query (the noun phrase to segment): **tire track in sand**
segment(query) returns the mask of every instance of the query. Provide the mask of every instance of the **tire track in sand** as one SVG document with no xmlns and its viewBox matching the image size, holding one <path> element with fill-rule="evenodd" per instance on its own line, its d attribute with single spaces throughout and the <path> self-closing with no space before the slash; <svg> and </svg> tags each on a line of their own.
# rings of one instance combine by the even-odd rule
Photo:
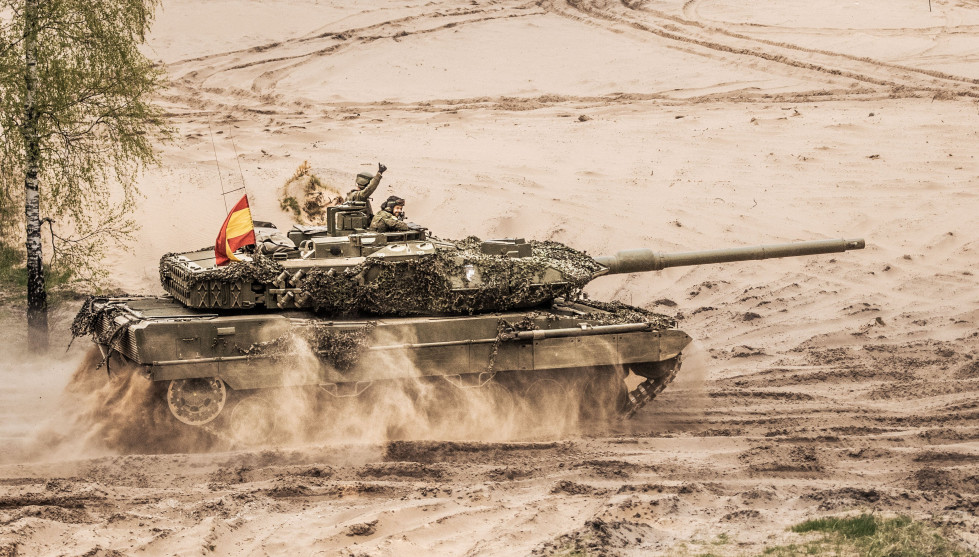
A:
<svg viewBox="0 0 979 557">
<path fill-rule="evenodd" d="M 320 58 L 330 56 L 380 40 L 390 39 L 397 40 L 409 36 L 442 32 L 449 29 L 496 20 L 539 15 L 544 12 L 527 3 L 517 6 L 491 6 L 487 8 L 465 8 L 450 10 L 443 9 L 390 20 L 366 26 L 339 29 L 318 33 L 312 37 L 299 37 L 238 50 L 223 52 L 183 60 L 167 65 L 171 74 L 181 74 L 172 81 L 170 100 L 186 103 L 199 109 L 216 102 L 210 98 L 215 92 L 219 98 L 226 92 L 223 88 L 208 89 L 207 81 L 223 73 L 236 73 L 236 81 L 250 82 L 248 89 L 254 100 L 264 105 L 275 99 L 269 98 L 280 80 L 298 71 L 302 71 L 304 66 Z M 272 66 L 249 78 L 246 71 Z"/>
<path fill-rule="evenodd" d="M 710 51 L 763 60 L 770 63 L 773 71 L 788 67 L 834 77 L 851 79 L 896 97 L 931 95 L 936 97 L 965 96 L 979 98 L 979 80 L 945 73 L 890 64 L 878 60 L 761 39 L 692 21 L 645 7 L 645 1 L 613 3 L 606 0 L 541 0 L 540 5 L 548 11 L 607 28 L 626 28 L 657 36 L 669 41 Z"/>
</svg>

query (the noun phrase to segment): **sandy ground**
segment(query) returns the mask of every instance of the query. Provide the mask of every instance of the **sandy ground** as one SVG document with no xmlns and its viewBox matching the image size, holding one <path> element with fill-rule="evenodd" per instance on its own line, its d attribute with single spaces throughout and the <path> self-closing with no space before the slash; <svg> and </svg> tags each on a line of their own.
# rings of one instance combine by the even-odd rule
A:
<svg viewBox="0 0 979 557">
<path fill-rule="evenodd" d="M 157 294 L 159 255 L 211 244 L 227 208 L 220 192 L 246 186 L 256 216 L 288 226 L 277 191 L 304 159 L 349 190 L 356 172 L 389 166 L 374 202 L 395 193 L 407 198 L 409 218 L 448 238 L 513 236 L 560 241 L 598 255 L 635 247 L 680 251 L 825 238 L 865 237 L 868 248 L 847 254 L 689 268 L 596 280 L 587 293 L 672 314 L 696 341 L 677 381 L 633 420 L 596 429 L 487 441 L 481 438 L 337 439 L 244 451 L 120 454 L 64 416 L 73 392 L 63 390 L 89 350 L 82 339 L 54 363 L 4 355 L 0 391 L 0 555 L 547 555 L 582 547 L 590 554 L 750 554 L 802 539 L 785 528 L 806 519 L 850 512 L 902 513 L 943 524 L 963 547 L 979 551 L 979 296 L 976 285 L 979 190 L 979 12 L 973 2 L 908 0 L 741 2 L 723 0 L 384 2 L 167 0 L 145 51 L 167 66 L 173 85 L 160 97 L 178 131 L 177 141 L 162 148 L 163 166 L 143 176 L 137 249 L 108 261 L 117 289 Z"/>
</svg>

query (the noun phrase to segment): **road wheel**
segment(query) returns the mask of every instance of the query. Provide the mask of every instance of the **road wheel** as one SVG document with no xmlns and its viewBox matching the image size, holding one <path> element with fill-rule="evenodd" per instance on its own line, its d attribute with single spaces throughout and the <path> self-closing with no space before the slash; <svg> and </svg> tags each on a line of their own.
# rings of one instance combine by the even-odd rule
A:
<svg viewBox="0 0 979 557">
<path fill-rule="evenodd" d="M 239 445 L 248 446 L 263 444 L 272 441 L 276 426 L 276 407 L 267 397 L 256 394 L 244 397 L 236 404 L 231 412 L 227 429 L 227 433 L 234 443 Z"/>
<path fill-rule="evenodd" d="M 192 378 L 188 379 L 178 379 L 170 381 L 167 391 L 167 403 L 172 414 L 180 421 L 189 425 L 198 426 L 206 424 L 214 420 L 222 411 L 227 400 L 227 390 L 222 380 L 218 378 Z"/>
<path fill-rule="evenodd" d="M 578 392 L 580 399 L 580 416 L 582 420 L 590 422 L 598 422 L 607 421 L 622 415 L 628 405 L 628 390 L 625 382 L 626 372 L 620 368 L 613 366 L 596 366 L 579 371 Z"/>
</svg>

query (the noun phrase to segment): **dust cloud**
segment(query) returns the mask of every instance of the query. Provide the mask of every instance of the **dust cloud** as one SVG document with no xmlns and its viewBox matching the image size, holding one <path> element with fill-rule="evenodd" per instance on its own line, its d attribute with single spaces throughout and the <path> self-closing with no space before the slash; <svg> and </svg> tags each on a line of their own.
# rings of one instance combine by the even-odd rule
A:
<svg viewBox="0 0 979 557">
<path fill-rule="evenodd" d="M 161 386 L 149 380 L 139 367 L 114 356 L 106 362 L 97 348 L 92 348 L 77 362 L 65 362 L 58 370 L 65 384 L 51 395 L 51 403 L 37 409 L 36 415 L 42 416 L 30 431 L 20 431 L 13 450 L 2 457 L 7 462 L 30 461 L 54 461 L 140 452 L 155 453 L 199 450 L 209 447 L 205 436 L 171 419 L 163 397 Z M 68 372 L 67 365 L 75 364 L 74 373 Z"/>
<path fill-rule="evenodd" d="M 269 402 L 255 404 L 269 410 L 261 413 L 237 413 L 237 406 L 230 413 L 228 429 L 234 442 L 251 445 L 258 441 L 264 444 L 279 445 L 311 443 L 384 442 L 398 440 L 447 440 L 492 442 L 562 437 L 581 432 L 583 408 L 577 393 L 583 386 L 565 383 L 550 377 L 520 381 L 501 377 L 502 373 L 484 383 L 461 384 L 459 378 L 423 377 L 416 368 L 406 379 L 373 382 L 360 395 L 337 396 L 317 387 L 300 387 L 273 389 L 246 396 L 237 405 L 257 398 Z M 268 432 L 264 440 L 248 439 L 248 432 Z"/>
<path fill-rule="evenodd" d="M 610 419 L 623 392 L 625 371 L 610 368 L 583 370 L 570 376 L 567 372 L 499 373 L 443 376 L 444 371 L 416 368 L 406 350 L 385 351 L 371 377 L 383 379 L 339 386 L 313 384 L 324 375 L 341 381 L 341 372 L 325 371 L 304 340 L 297 337 L 287 355 L 270 360 L 255 360 L 251 369 L 256 375 L 274 377 L 287 387 L 270 389 L 228 390 L 225 406 L 217 419 L 201 427 L 185 425 L 172 415 L 166 401 L 168 381 L 151 381 L 144 368 L 114 355 L 106 361 L 96 347 L 81 357 L 61 363 L 50 374 L 61 378 L 61 384 L 31 384 L 46 403 L 35 415 L 44 416 L 31 431 L 8 432 L 14 425 L 5 419 L 5 435 L 20 439 L 3 457 L 4 462 L 52 461 L 113 455 L 206 452 L 330 443 L 380 443 L 405 440 L 442 440 L 484 442 L 553 439 L 579 435 Z M 25 402 L 22 388 L 17 399 Z"/>
<path fill-rule="evenodd" d="M 695 340 L 684 349 L 681 369 L 674 380 L 667 388 L 669 395 L 665 400 L 662 396 L 650 402 L 648 406 L 655 406 L 655 412 L 641 411 L 631 419 L 621 424 L 623 432 L 651 435 L 695 431 L 701 428 L 704 414 L 711 405 L 707 390 L 707 381 L 710 371 L 710 358 L 702 343 Z"/>
<path fill-rule="evenodd" d="M 27 441 L 60 407 L 63 392 L 72 373 L 83 356 L 83 352 L 57 353 L 40 359 L 28 354 L 15 344 L 9 344 L 0 367 L 0 450 L 0 462 L 22 459 Z"/>
<path fill-rule="evenodd" d="M 254 444 L 256 431 L 266 435 L 262 442 L 282 445 L 327 442 L 384 442 L 396 440 L 447 440 L 492 442 L 563 437 L 580 434 L 588 423 L 605 421 L 616 414 L 615 407 L 623 395 L 625 371 L 606 368 L 565 372 L 494 373 L 489 371 L 465 376 L 445 374 L 445 370 L 418 368 L 407 350 L 386 350 L 371 358 L 372 369 L 356 373 L 375 380 L 333 388 L 313 386 L 260 390 L 253 393 L 237 393 L 233 398 L 263 412 L 229 412 L 229 422 L 225 427 L 234 443 Z M 297 338 L 292 355 L 274 369 L 261 372 L 276 374 L 285 384 L 308 385 L 322 373 L 319 363 L 303 340 Z M 371 342 L 376 345 L 392 345 L 411 341 L 379 338 Z M 342 381 L 342 373 L 333 372 L 326 375 Z"/>
</svg>

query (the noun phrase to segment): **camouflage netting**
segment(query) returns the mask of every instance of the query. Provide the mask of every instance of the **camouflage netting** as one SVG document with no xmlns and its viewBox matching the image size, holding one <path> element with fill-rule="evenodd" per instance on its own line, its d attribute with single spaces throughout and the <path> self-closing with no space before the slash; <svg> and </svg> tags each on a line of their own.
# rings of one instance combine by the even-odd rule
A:
<svg viewBox="0 0 979 557">
<path fill-rule="evenodd" d="M 302 290 L 312 299 L 315 311 L 330 313 L 347 313 L 358 310 L 371 313 L 399 315 L 442 314 L 470 314 L 488 311 L 500 311 L 543 304 L 557 297 L 577 297 L 583 287 L 601 268 L 594 260 L 582 253 L 555 242 L 531 242 L 532 256 L 525 259 L 486 255 L 480 252 L 480 239 L 469 237 L 448 249 L 440 248 L 431 256 L 394 262 L 370 259 L 361 264 L 343 271 L 310 271 L 303 281 Z M 453 291 L 453 278 L 465 277 L 468 265 L 477 271 L 482 281 L 474 287 Z M 540 277 L 549 267 L 560 271 L 565 279 L 560 283 L 540 285 Z"/>
<path fill-rule="evenodd" d="M 473 236 L 446 247 L 438 246 L 434 254 L 400 261 L 388 261 L 372 257 L 355 266 L 344 269 L 310 269 L 299 287 L 315 311 L 327 314 L 348 314 L 358 312 L 386 315 L 467 314 L 531 307 L 544 304 L 557 297 L 576 299 L 584 286 L 603 268 L 589 256 L 556 242 L 531 242 L 532 257 L 516 258 L 483 254 L 480 250 L 481 241 Z M 270 285 L 283 270 L 279 262 L 256 254 L 251 262 L 240 262 L 216 269 L 191 274 L 185 281 L 196 282 L 233 282 L 250 281 Z M 471 265 L 481 279 L 471 287 L 453 290 L 453 282 L 458 285 Z M 558 282 L 541 284 L 541 276 L 550 268 L 558 271 L 564 277 Z M 161 262 L 161 278 L 166 285 L 172 263 L 168 260 L 177 254 L 167 254 Z"/>
<path fill-rule="evenodd" d="M 307 347 L 322 361 L 342 373 L 347 371 L 355 365 L 367 347 L 370 335 L 377 324 L 369 323 L 357 329 L 339 329 L 331 323 L 308 322 L 297 326 L 282 336 L 271 341 L 255 343 L 246 347 L 234 346 L 241 355 L 256 358 L 265 358 L 274 361 L 292 357 L 299 351 L 303 351 Z M 302 340 L 302 344 L 297 344 L 296 340 Z"/>
<path fill-rule="evenodd" d="M 222 267 L 195 273 L 190 277 L 190 281 L 199 283 L 209 281 L 231 283 L 246 281 L 251 281 L 270 285 L 283 270 L 282 266 L 268 257 L 254 254 L 251 261 L 243 261 Z M 180 253 L 167 253 L 161 258 L 159 266 L 161 284 L 166 285 L 171 278 L 171 270 L 177 266 L 174 261 L 177 256 L 184 255 Z M 210 246 L 195 251 L 207 251 L 214 249 Z"/>
<path fill-rule="evenodd" d="M 72 336 L 69 347 L 77 337 L 92 335 L 93 339 L 97 344 L 108 347 L 113 350 L 118 348 L 119 343 L 131 323 L 127 320 L 119 324 L 115 322 L 115 317 L 126 312 L 114 305 L 101 305 L 101 308 L 96 308 L 96 303 L 103 304 L 108 300 L 104 297 L 89 296 L 74 318 L 70 329 Z M 108 359 L 111 354 L 111 350 L 106 353 L 96 369 L 100 368 L 104 365 L 108 366 Z"/>
<path fill-rule="evenodd" d="M 668 316 L 619 302 L 603 302 L 592 300 L 579 301 L 579 303 L 594 308 L 599 311 L 580 316 L 585 319 L 594 320 L 603 325 L 646 322 L 652 323 L 654 329 L 660 330 L 669 328 L 675 325 L 674 319 Z"/>
<path fill-rule="evenodd" d="M 595 311 L 577 315 L 578 319 L 589 321 L 597 325 L 610 325 L 632 323 L 651 323 L 654 329 L 660 330 L 669 328 L 675 325 L 675 320 L 668 316 L 619 302 L 603 302 L 592 300 L 577 300 L 576 304 L 594 308 Z M 538 328 L 536 321 L 543 318 L 549 321 L 559 319 L 559 315 L 546 311 L 532 311 L 523 314 L 517 322 L 500 319 L 500 331 L 519 331 L 534 330 Z"/>
<path fill-rule="evenodd" d="M 294 344 L 290 333 L 272 340 L 264 342 L 256 342 L 248 346 L 243 347 L 233 342 L 233 346 L 238 353 L 244 356 L 269 358 L 275 361 L 288 355 L 294 351 Z M 227 339 L 219 339 L 214 342 L 227 342 Z"/>
<path fill-rule="evenodd" d="M 347 330 L 342 330 L 328 324 L 310 323 L 302 327 L 298 332 L 320 359 L 330 363 L 337 371 L 344 372 L 349 370 L 355 365 L 369 345 L 370 336 L 377 324 L 369 323 L 365 326 L 357 329 Z"/>
<path fill-rule="evenodd" d="M 83 304 L 73 320 L 70 330 L 73 338 L 89 335 L 96 332 L 96 325 L 99 314 L 94 307 L 94 303 L 101 299 L 94 296 L 89 296 Z"/>
</svg>

